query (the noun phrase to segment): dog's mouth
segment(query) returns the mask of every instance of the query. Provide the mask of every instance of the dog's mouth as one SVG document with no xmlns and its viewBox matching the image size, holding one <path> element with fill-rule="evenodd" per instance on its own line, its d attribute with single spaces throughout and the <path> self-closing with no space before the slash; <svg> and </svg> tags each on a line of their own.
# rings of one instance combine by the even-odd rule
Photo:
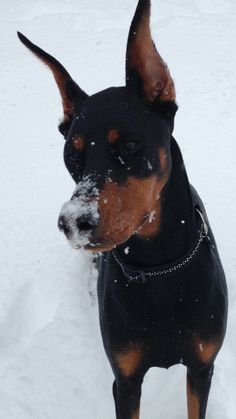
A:
<svg viewBox="0 0 236 419">
<path fill-rule="evenodd" d="M 141 237 L 148 237 L 157 232 L 160 206 L 158 203 L 160 195 L 157 194 L 156 187 L 157 182 L 156 177 L 152 177 L 145 182 L 140 190 L 140 182 L 136 179 L 129 178 L 122 188 L 115 183 L 109 183 L 99 192 L 94 179 L 88 176 L 76 186 L 76 189 L 70 201 L 65 203 L 60 214 L 58 225 L 60 230 L 64 232 L 71 246 L 76 249 L 84 248 L 86 250 L 92 252 L 102 252 L 109 251 L 130 239 L 133 235 L 137 234 Z M 136 193 L 140 199 L 140 206 L 133 205 L 133 197 Z"/>
<path fill-rule="evenodd" d="M 81 232 L 77 229 L 71 230 L 69 234 L 66 234 L 67 239 L 71 247 L 76 250 L 83 249 L 92 253 L 108 252 L 115 248 L 118 245 L 128 240 L 136 231 L 132 232 L 125 229 L 116 234 L 112 234 L 112 232 L 107 232 L 104 234 L 97 234 L 99 230 L 99 226 L 93 231 L 86 232 Z"/>
<path fill-rule="evenodd" d="M 152 222 L 152 212 L 148 212 L 143 218 L 140 224 L 137 228 L 127 228 L 121 231 L 116 231 L 113 235 L 112 231 L 104 234 L 96 234 L 99 230 L 99 225 L 95 227 L 95 231 L 91 231 L 83 232 L 75 228 L 73 232 L 74 233 L 66 234 L 68 241 L 72 248 L 76 250 L 83 249 L 89 252 L 94 253 L 98 253 L 111 251 L 119 245 L 125 242 L 130 239 L 130 237 L 141 232 L 143 228 L 148 223 Z"/>
<path fill-rule="evenodd" d="M 84 250 L 94 253 L 107 252 L 113 250 L 116 246 L 115 244 L 108 241 L 107 242 L 97 241 L 95 242 L 91 242 L 88 244 L 84 246 L 83 245 Z"/>
<path fill-rule="evenodd" d="M 92 253 L 98 253 L 107 252 L 112 250 L 118 245 L 113 242 L 114 241 L 108 240 L 99 240 L 99 239 L 87 241 L 89 242 L 82 244 L 80 243 L 82 242 L 76 243 L 72 240 L 68 238 L 68 241 L 72 248 L 76 250 L 84 249 L 85 250 Z"/>
<path fill-rule="evenodd" d="M 71 243 L 72 247 L 76 249 L 80 249 L 82 248 L 87 251 L 94 253 L 107 252 L 113 250 L 114 248 L 130 239 L 134 234 L 138 234 L 146 224 L 152 222 L 153 211 L 146 214 L 142 219 L 141 223 L 138 227 L 131 230 L 127 228 L 113 235 L 112 232 L 106 232 L 103 236 L 102 234 L 98 236 L 96 233 L 96 230 L 99 230 L 99 224 L 93 234 L 91 233 L 90 237 L 87 236 L 87 243 Z M 69 241 L 70 243 L 70 238 Z"/>
<path fill-rule="evenodd" d="M 115 238 L 112 238 L 112 234 L 106 232 L 106 234 L 98 233 L 99 229 L 99 225 L 92 225 L 87 222 L 79 223 L 72 219 L 67 219 L 60 215 L 58 223 L 59 230 L 64 233 L 69 243 L 72 248 L 77 250 L 81 248 L 91 252 L 105 252 L 111 250 L 116 246 L 116 242 Z"/>
</svg>

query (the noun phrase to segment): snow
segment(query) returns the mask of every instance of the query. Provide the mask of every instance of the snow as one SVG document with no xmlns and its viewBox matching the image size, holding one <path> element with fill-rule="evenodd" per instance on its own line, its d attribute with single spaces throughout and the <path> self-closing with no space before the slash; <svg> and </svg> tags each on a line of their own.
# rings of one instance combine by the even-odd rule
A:
<svg viewBox="0 0 236 419">
<path fill-rule="evenodd" d="M 99 330 L 96 297 L 96 272 L 86 253 L 72 250 L 57 228 L 58 215 L 65 198 L 71 196 L 74 185 L 64 166 L 62 157 L 63 139 L 57 131 L 57 122 L 62 113 L 59 95 L 53 78 L 49 71 L 22 46 L 15 35 L 18 30 L 60 60 L 85 91 L 92 93 L 110 86 L 122 85 L 124 81 L 124 57 L 128 30 L 137 0 L 82 0 L 22 1 L 0 2 L 1 60 L 0 84 L 1 92 L 1 137 L 0 170 L 1 196 L 0 214 L 1 224 L 0 261 L 1 271 L 0 296 L 0 419 L 111 419 L 114 415 L 111 387 L 113 377 L 103 349 Z M 224 346 L 217 359 L 214 378 L 208 406 L 208 419 L 235 419 L 236 401 L 233 390 L 236 386 L 236 360 L 235 356 L 236 334 L 236 288 L 234 280 L 236 265 L 235 249 L 236 205 L 235 153 L 236 65 L 235 45 L 236 37 L 236 4 L 234 0 L 156 0 L 153 4 L 152 24 L 153 36 L 160 52 L 168 64 L 176 85 L 178 103 L 180 107 L 176 118 L 175 135 L 181 147 L 190 179 L 203 197 L 216 238 L 228 280 L 230 300 L 228 331 Z M 185 369 L 180 365 L 167 370 L 151 369 L 144 381 L 141 413 L 143 418 L 167 417 L 177 419 L 186 418 L 185 385 Z"/>
<path fill-rule="evenodd" d="M 147 167 L 149 171 L 152 171 L 153 167 L 150 161 L 148 159 L 147 163 Z"/>
<path fill-rule="evenodd" d="M 156 210 L 154 210 L 150 212 L 148 222 L 151 223 L 155 220 L 156 216 Z"/>
<path fill-rule="evenodd" d="M 124 252 L 127 256 L 129 254 L 130 250 L 129 246 L 127 246 L 124 250 Z"/>
<path fill-rule="evenodd" d="M 59 218 L 59 226 L 63 227 L 63 223 L 65 222 L 67 227 L 69 230 L 69 237 L 68 235 L 69 242 L 73 248 L 77 249 L 90 243 L 90 232 L 86 231 L 79 231 L 77 223 L 77 220 L 81 220 L 86 219 L 93 225 L 97 225 L 99 219 L 98 206 L 98 190 L 93 180 L 88 176 L 78 183 L 71 199 L 63 205 Z"/>
</svg>

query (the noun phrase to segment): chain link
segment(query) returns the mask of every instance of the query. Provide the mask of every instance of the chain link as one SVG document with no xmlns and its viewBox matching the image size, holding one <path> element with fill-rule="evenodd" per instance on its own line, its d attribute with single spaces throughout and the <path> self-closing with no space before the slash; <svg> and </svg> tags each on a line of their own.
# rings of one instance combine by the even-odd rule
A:
<svg viewBox="0 0 236 419">
<path fill-rule="evenodd" d="M 133 276 L 129 274 L 128 275 L 127 269 L 122 264 L 116 255 L 114 251 L 112 252 L 115 259 L 122 269 L 124 273 L 128 278 L 130 280 L 140 280 L 140 278 L 144 280 L 145 282 L 146 278 L 144 277 L 153 277 L 165 275 L 179 270 L 186 265 L 191 261 L 198 251 L 200 246 L 203 241 L 207 236 L 207 232 L 204 223 L 201 230 L 199 234 L 199 238 L 194 249 L 192 251 L 183 261 L 176 264 L 170 267 L 170 268 L 159 270 L 152 272 L 148 272 L 141 271 L 140 274 Z"/>
</svg>

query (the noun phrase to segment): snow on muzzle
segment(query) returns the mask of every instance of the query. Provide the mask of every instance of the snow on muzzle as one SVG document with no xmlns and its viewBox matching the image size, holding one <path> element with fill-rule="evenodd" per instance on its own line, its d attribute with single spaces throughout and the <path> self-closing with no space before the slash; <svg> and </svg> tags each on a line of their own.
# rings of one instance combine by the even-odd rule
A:
<svg viewBox="0 0 236 419">
<path fill-rule="evenodd" d="M 91 236 L 93 231 L 98 224 L 99 219 L 98 204 L 98 197 L 99 193 L 95 183 L 88 176 L 78 184 L 70 201 L 66 202 L 63 206 L 59 217 L 58 224 L 59 229 L 64 232 L 72 247 L 79 248 L 90 243 Z"/>
</svg>

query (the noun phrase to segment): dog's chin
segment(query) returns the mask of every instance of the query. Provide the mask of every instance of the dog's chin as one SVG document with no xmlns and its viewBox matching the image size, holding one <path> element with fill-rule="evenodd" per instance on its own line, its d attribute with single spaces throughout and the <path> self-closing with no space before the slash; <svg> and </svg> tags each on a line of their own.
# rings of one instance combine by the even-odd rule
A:
<svg viewBox="0 0 236 419">
<path fill-rule="evenodd" d="M 83 246 L 83 249 L 92 253 L 100 253 L 112 251 L 114 249 L 119 245 L 127 241 L 131 236 L 130 234 L 128 235 L 124 235 L 121 239 L 121 235 L 117 240 L 114 238 L 109 238 L 92 240 L 87 244 Z"/>
<path fill-rule="evenodd" d="M 83 249 L 91 253 L 101 253 L 108 252 L 114 249 L 116 246 L 115 244 L 111 244 L 105 243 L 107 244 L 96 243 L 94 244 L 93 243 L 83 246 Z"/>
<path fill-rule="evenodd" d="M 125 229 L 118 234 L 113 235 L 109 234 L 99 235 L 95 233 L 89 237 L 88 236 L 80 239 L 80 236 L 76 237 L 76 240 L 71 238 L 68 239 L 71 246 L 75 249 L 83 249 L 91 253 L 100 253 L 112 251 L 114 249 L 119 245 L 123 244 L 128 240 L 135 234 L 138 232 L 140 227 L 136 229 Z M 141 222 L 141 227 L 143 224 Z"/>
<path fill-rule="evenodd" d="M 109 239 L 100 239 L 98 240 L 92 240 L 87 244 L 83 246 L 83 249 L 89 252 L 94 253 L 99 253 L 108 252 L 114 249 L 119 244 L 117 241 Z"/>
<path fill-rule="evenodd" d="M 86 243 L 76 242 L 72 240 L 68 239 L 68 241 L 71 247 L 76 250 L 83 249 L 89 252 L 94 253 L 98 253 L 107 252 L 112 250 L 118 245 L 114 242 L 109 240 L 104 241 L 100 240 L 93 240 L 89 241 Z"/>
</svg>

